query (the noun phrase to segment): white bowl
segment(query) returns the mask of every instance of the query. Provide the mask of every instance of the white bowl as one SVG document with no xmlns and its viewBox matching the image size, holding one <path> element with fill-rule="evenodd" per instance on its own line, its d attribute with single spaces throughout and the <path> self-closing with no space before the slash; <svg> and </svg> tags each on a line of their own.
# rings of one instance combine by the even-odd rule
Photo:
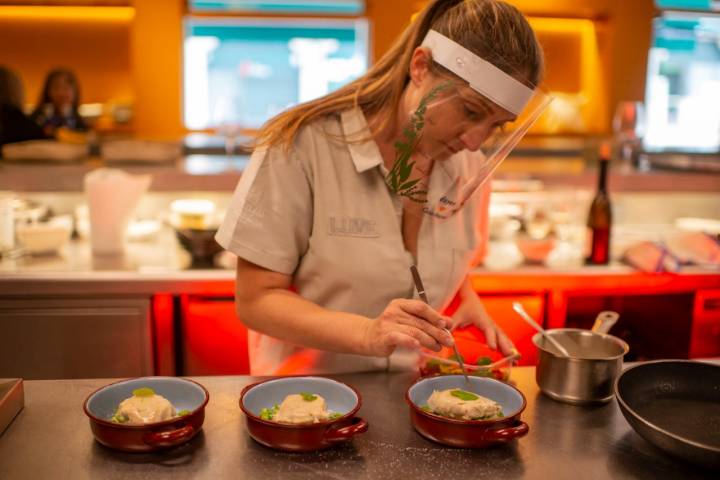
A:
<svg viewBox="0 0 720 480">
<path fill-rule="evenodd" d="M 72 218 L 68 215 L 56 217 L 47 222 L 28 224 L 21 224 L 16 227 L 16 232 L 17 238 L 21 245 L 31 253 L 52 253 L 57 251 L 65 245 L 69 241 L 72 231 Z"/>
</svg>

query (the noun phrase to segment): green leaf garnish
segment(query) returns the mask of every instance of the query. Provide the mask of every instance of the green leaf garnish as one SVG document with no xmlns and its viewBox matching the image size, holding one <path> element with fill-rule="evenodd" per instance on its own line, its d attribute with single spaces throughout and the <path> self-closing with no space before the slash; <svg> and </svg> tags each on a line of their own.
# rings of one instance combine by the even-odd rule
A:
<svg viewBox="0 0 720 480">
<path fill-rule="evenodd" d="M 423 405 L 419 407 L 421 410 L 429 413 L 433 413 L 432 412 L 431 408 L 427 405 Z"/>
<path fill-rule="evenodd" d="M 490 357 L 486 356 L 481 356 L 483 357 L 479 357 L 476 363 L 478 366 L 482 366 L 491 364 L 492 363 L 492 359 Z"/>
<path fill-rule="evenodd" d="M 178 416 L 185 416 L 190 414 L 192 412 L 189 410 L 185 409 L 178 411 Z"/>
<path fill-rule="evenodd" d="M 279 408 L 279 405 L 275 404 L 272 408 L 265 408 L 261 409 L 260 416 L 261 419 L 269 421 L 273 419 Z"/>
<path fill-rule="evenodd" d="M 339 418 L 343 416 L 343 414 L 341 413 L 334 412 L 329 415 L 329 419 L 333 420 Z"/>
<path fill-rule="evenodd" d="M 464 357 L 462 355 L 458 354 L 457 355 L 453 355 L 448 359 L 459 363 L 465 363 Z"/>
<path fill-rule="evenodd" d="M 472 393 L 462 390 L 458 389 L 451 391 L 451 395 L 462 400 L 467 401 L 471 401 L 476 400 L 480 397 Z"/>
<path fill-rule="evenodd" d="M 145 387 L 133 390 L 133 396 L 142 397 L 149 397 L 155 395 L 155 393 L 153 389 L 146 387 Z"/>
<path fill-rule="evenodd" d="M 110 418 L 110 421 L 114 423 L 124 423 L 128 421 L 129 419 L 125 415 L 119 414 L 118 410 L 116 410 Z"/>
<path fill-rule="evenodd" d="M 304 392 L 300 392 L 299 395 L 301 395 L 304 401 L 312 402 L 318 398 L 317 395 L 315 395 L 311 393 Z"/>
</svg>

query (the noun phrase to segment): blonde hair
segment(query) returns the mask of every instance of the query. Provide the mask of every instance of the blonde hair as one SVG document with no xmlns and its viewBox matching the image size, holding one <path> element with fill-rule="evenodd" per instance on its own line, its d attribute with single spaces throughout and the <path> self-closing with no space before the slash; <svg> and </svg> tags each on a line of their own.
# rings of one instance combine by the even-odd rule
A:
<svg viewBox="0 0 720 480">
<path fill-rule="evenodd" d="M 255 146 L 281 145 L 286 149 L 290 147 L 300 128 L 313 120 L 359 106 L 368 117 L 377 118 L 380 130 L 395 121 L 403 92 L 408 82 L 410 62 L 415 48 L 419 46 L 430 29 L 435 30 L 465 47 L 530 87 L 538 86 L 543 72 L 543 60 L 542 51 L 533 31 L 524 17 L 515 7 L 499 0 L 433 0 L 425 7 L 392 46 L 367 73 L 350 83 L 327 95 L 291 108 L 271 119 L 260 129 Z M 442 75 L 453 75 L 447 70 L 432 61 L 432 70 Z"/>
</svg>

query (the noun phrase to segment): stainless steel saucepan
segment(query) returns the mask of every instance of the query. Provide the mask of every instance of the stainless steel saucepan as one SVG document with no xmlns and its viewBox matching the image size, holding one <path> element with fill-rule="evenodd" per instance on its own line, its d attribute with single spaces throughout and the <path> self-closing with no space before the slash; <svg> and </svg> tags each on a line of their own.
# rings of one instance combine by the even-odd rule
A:
<svg viewBox="0 0 720 480">
<path fill-rule="evenodd" d="M 592 330 L 566 328 L 546 330 L 546 335 L 550 336 L 567 350 L 569 356 L 565 356 L 539 333 L 534 335 L 533 342 L 539 350 L 539 361 L 536 371 L 536 380 L 542 392 L 554 399 L 562 402 L 579 405 L 608 402 L 613 398 L 613 385 L 622 369 L 624 355 L 629 351 L 629 346 L 622 340 L 606 333 L 617 319 L 617 313 L 601 312 Z"/>
</svg>

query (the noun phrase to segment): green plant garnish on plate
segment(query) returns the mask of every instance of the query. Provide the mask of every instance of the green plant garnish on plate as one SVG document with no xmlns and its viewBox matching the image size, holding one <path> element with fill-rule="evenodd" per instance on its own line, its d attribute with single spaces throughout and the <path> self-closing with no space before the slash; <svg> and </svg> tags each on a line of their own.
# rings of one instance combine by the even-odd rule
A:
<svg viewBox="0 0 720 480">
<path fill-rule="evenodd" d="M 451 395 L 455 397 L 465 401 L 469 401 L 478 400 L 479 398 L 478 396 L 472 393 L 462 390 L 458 389 L 451 391 Z"/>
<path fill-rule="evenodd" d="M 317 395 L 311 393 L 305 392 L 300 392 L 299 395 L 301 395 L 303 399 L 304 400 L 310 402 L 311 402 L 317 399 Z"/>
<path fill-rule="evenodd" d="M 148 387 L 144 387 L 133 390 L 132 395 L 138 397 L 150 397 L 154 395 L 155 395 L 155 391 L 152 389 Z"/>
<path fill-rule="evenodd" d="M 277 404 L 270 408 L 265 408 L 261 409 L 260 415 L 259 415 L 261 419 L 269 421 L 273 420 L 273 419 L 277 412 L 279 408 L 279 404 L 278 406 Z"/>
</svg>

